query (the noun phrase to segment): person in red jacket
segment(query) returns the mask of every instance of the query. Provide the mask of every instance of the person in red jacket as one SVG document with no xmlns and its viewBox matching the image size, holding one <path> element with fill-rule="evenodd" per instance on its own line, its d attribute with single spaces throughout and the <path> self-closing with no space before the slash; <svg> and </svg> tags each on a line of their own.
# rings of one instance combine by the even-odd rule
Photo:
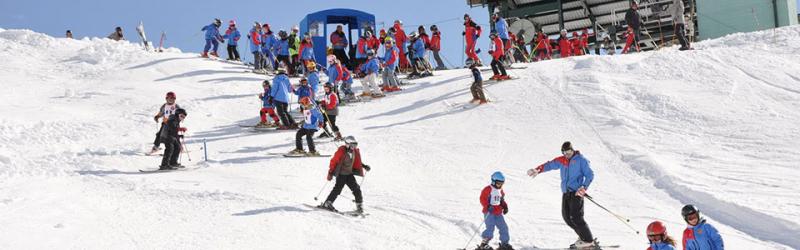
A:
<svg viewBox="0 0 800 250">
<path fill-rule="evenodd" d="M 321 134 L 318 138 L 333 137 L 335 134 L 335 140 L 342 140 L 342 137 L 339 128 L 336 124 L 336 117 L 338 116 L 339 110 L 338 108 L 339 102 L 337 94 L 333 90 L 333 84 L 327 82 L 324 86 L 324 93 L 323 98 L 319 101 L 319 105 L 323 112 L 324 124 L 323 128 L 325 132 Z M 332 134 L 328 131 L 327 127 L 328 123 L 332 129 L 334 134 Z"/>
<path fill-rule="evenodd" d="M 537 37 L 536 46 L 532 49 L 534 50 L 531 51 L 536 53 L 536 60 L 534 61 L 540 61 L 546 59 L 551 59 L 552 48 L 551 46 L 549 37 L 545 36 L 543 32 L 539 31 Z"/>
<path fill-rule="evenodd" d="M 633 28 L 629 26 L 625 34 L 626 38 L 626 43 L 621 53 L 626 54 L 633 44 L 633 48 L 637 51 L 635 52 L 640 52 L 640 48 L 638 43 L 635 42 L 636 34 L 635 36 L 634 30 Z"/>
<path fill-rule="evenodd" d="M 401 69 L 405 69 L 409 68 L 410 64 L 408 59 L 406 55 L 405 49 L 406 45 L 405 44 L 408 39 L 402 27 L 402 20 L 395 20 L 393 27 L 395 31 L 394 37 L 396 45 L 398 49 L 398 53 L 400 61 L 399 60 L 400 65 L 399 65 Z"/>
<path fill-rule="evenodd" d="M 355 198 L 357 207 L 356 212 L 363 213 L 363 206 L 362 208 L 363 199 L 360 187 L 356 181 L 355 175 L 364 176 L 364 170 L 371 171 L 369 165 L 363 164 L 357 142 L 353 136 L 347 136 L 344 140 L 346 144 L 339 147 L 333 156 L 330 161 L 329 168 L 326 179 L 329 181 L 335 176 L 336 182 L 325 202 L 318 207 L 333 211 L 337 211 L 332 205 L 341 192 L 346 184 L 351 190 Z"/>
<path fill-rule="evenodd" d="M 486 228 L 481 235 L 483 240 L 480 245 L 476 248 L 481 250 L 486 249 L 492 249 L 488 243 L 493 237 L 494 228 L 497 227 L 499 231 L 501 243 L 497 249 L 500 250 L 513 250 L 513 247 L 508 243 L 510 239 L 508 231 L 508 227 L 503 216 L 508 213 L 508 206 L 504 198 L 505 194 L 502 188 L 505 181 L 504 175 L 499 170 L 491 175 L 491 184 L 485 187 L 481 192 L 480 201 L 483 208 L 482 211 L 485 217 L 484 221 Z"/>
<path fill-rule="evenodd" d="M 558 47 L 559 52 L 560 50 L 560 54 L 561 58 L 566 58 L 570 56 L 571 56 L 572 49 L 572 45 L 567 36 L 567 32 L 566 29 L 562 29 L 561 32 L 560 36 L 557 41 Z"/>
<path fill-rule="evenodd" d="M 366 28 L 366 32 L 369 32 L 367 40 L 368 48 L 372 49 L 374 51 L 378 51 L 379 48 L 382 43 L 376 36 L 371 27 Z"/>
<path fill-rule="evenodd" d="M 465 52 L 467 57 L 473 62 L 478 64 L 478 66 L 483 65 L 475 52 L 475 46 L 478 38 L 479 38 L 481 30 L 480 29 L 475 22 L 472 21 L 469 15 L 465 14 L 464 17 L 464 21 L 465 30 L 463 34 L 465 36 L 466 48 Z"/>
<path fill-rule="evenodd" d="M 579 56 L 584 55 L 583 44 L 582 38 L 581 37 L 578 33 L 577 31 L 574 31 L 570 40 L 572 47 L 573 52 L 571 53 L 575 56 Z"/>
<path fill-rule="evenodd" d="M 589 44 L 588 46 L 590 36 L 594 36 L 591 34 L 589 34 L 588 29 L 584 28 L 581 35 L 582 47 L 584 50 L 584 54 L 589 54 Z"/>
<path fill-rule="evenodd" d="M 439 54 L 439 52 L 441 49 L 441 33 L 436 25 L 432 25 L 430 28 L 432 34 L 431 35 L 430 44 L 429 46 L 431 51 L 433 51 L 434 59 L 436 60 L 437 66 L 434 70 L 447 70 L 447 68 L 444 64 Z"/>
<path fill-rule="evenodd" d="M 498 36 L 496 32 L 492 32 L 490 35 L 490 39 L 492 40 L 492 45 L 489 51 L 493 59 L 490 65 L 491 65 L 494 75 L 489 79 L 494 80 L 506 80 L 511 78 L 507 74 L 502 62 L 504 60 L 505 54 L 504 56 L 503 42 Z"/>
</svg>

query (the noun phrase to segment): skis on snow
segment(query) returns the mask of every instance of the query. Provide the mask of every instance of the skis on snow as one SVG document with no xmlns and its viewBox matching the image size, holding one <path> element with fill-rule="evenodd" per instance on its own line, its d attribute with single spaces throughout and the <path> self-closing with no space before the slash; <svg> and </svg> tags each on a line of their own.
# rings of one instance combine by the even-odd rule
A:
<svg viewBox="0 0 800 250">
<path fill-rule="evenodd" d="M 334 213 L 353 217 L 359 217 L 364 218 L 370 214 L 368 213 L 361 213 L 357 211 L 353 210 L 354 211 L 345 211 L 331 210 L 321 207 L 321 205 L 318 205 L 302 204 L 310 208 L 312 208 L 316 210 L 320 210 Z"/>
</svg>

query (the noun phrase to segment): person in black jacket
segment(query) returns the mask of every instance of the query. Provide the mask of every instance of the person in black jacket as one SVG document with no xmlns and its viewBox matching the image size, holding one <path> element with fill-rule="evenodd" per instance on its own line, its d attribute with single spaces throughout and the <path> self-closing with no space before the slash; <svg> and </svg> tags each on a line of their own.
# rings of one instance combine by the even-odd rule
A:
<svg viewBox="0 0 800 250">
<path fill-rule="evenodd" d="M 182 146 L 179 139 L 183 135 L 178 135 L 178 131 L 185 132 L 187 128 L 180 127 L 180 123 L 188 115 L 184 109 L 177 109 L 174 114 L 170 115 L 167 123 L 163 125 L 161 136 L 161 140 L 166 146 L 159 170 L 172 170 L 181 167 L 177 162 L 181 152 Z"/>
<path fill-rule="evenodd" d="M 632 27 L 634 32 L 634 42 L 638 45 L 640 41 L 640 24 L 641 18 L 638 12 L 638 5 L 636 1 L 632 0 L 630 3 L 630 9 L 626 12 L 625 17 L 626 24 L 630 27 Z"/>
</svg>

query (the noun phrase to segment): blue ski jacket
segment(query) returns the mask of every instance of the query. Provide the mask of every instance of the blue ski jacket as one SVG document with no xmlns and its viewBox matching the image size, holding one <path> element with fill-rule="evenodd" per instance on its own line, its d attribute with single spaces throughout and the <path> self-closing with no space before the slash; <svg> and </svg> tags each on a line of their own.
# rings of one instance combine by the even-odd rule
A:
<svg viewBox="0 0 800 250">
<path fill-rule="evenodd" d="M 495 23 L 495 32 L 496 30 L 498 36 L 502 39 L 507 40 L 509 39 L 508 31 L 508 27 L 507 23 L 504 18 L 498 18 L 498 19 Z"/>
<path fill-rule="evenodd" d="M 309 73 L 307 77 L 308 82 L 311 87 L 313 91 L 313 93 L 318 93 L 318 89 L 320 84 L 320 80 L 319 75 L 317 71 L 313 71 Z"/>
<path fill-rule="evenodd" d="M 288 39 L 279 39 L 281 40 L 277 40 L 276 43 L 275 48 L 276 46 L 275 52 L 276 50 L 277 55 L 285 56 L 289 56 L 289 46 Z"/>
<path fill-rule="evenodd" d="M 205 39 L 208 40 L 219 39 L 221 40 L 222 39 L 219 32 L 218 27 L 212 23 L 206 26 L 201 29 L 203 31 L 205 31 Z"/>
<path fill-rule="evenodd" d="M 414 43 L 413 47 L 414 49 L 414 53 L 413 57 L 416 58 L 423 58 L 425 55 L 425 47 L 424 43 L 422 39 L 417 39 Z"/>
<path fill-rule="evenodd" d="M 227 39 L 227 41 L 228 45 L 232 45 L 236 46 L 241 36 L 240 31 L 239 33 L 238 29 L 234 28 L 235 29 L 230 29 L 226 30 L 226 34 L 222 36 L 224 37 L 223 38 Z"/>
<path fill-rule="evenodd" d="M 368 60 L 367 62 L 363 64 L 361 68 L 361 72 L 363 72 L 366 74 L 370 74 L 377 73 L 379 70 L 379 63 L 378 59 L 373 57 L 373 58 Z"/>
<path fill-rule="evenodd" d="M 304 118 L 305 118 L 304 122 L 302 126 L 305 129 L 317 131 L 319 127 L 319 124 L 323 122 L 324 121 L 322 117 L 322 115 L 317 106 L 309 110 L 305 110 L 304 113 Z"/>
<path fill-rule="evenodd" d="M 583 157 L 580 151 L 576 151 L 571 159 L 568 159 L 564 156 L 560 156 L 543 164 L 543 172 L 558 169 L 560 169 L 561 183 L 561 189 L 562 193 L 575 192 L 581 187 L 588 189 L 594 177 L 589 161 Z"/>
<path fill-rule="evenodd" d="M 711 225 L 706 223 L 705 219 L 701 219 L 696 226 L 689 226 L 684 230 L 682 242 L 685 250 L 723 250 L 724 246 L 723 241 L 717 229 Z"/>
<path fill-rule="evenodd" d="M 276 101 L 279 101 L 285 103 L 289 103 L 289 95 L 292 91 L 291 84 L 287 75 L 285 74 L 278 74 L 273 80 L 272 88 L 270 92 L 270 96 Z"/>
</svg>

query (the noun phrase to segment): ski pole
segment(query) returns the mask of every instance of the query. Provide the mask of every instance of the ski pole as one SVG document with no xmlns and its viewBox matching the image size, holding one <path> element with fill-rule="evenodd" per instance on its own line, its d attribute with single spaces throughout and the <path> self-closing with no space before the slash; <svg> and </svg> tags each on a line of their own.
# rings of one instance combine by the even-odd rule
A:
<svg viewBox="0 0 800 250">
<path fill-rule="evenodd" d="M 466 244 L 464 248 L 462 248 L 463 250 L 467 249 L 467 248 L 476 235 L 480 232 L 480 228 L 485 224 L 485 222 L 489 215 L 489 212 L 487 212 L 484 217 L 481 223 L 473 235 L 471 236 L 469 240 Z"/>
<path fill-rule="evenodd" d="M 320 190 L 317 195 L 317 196 L 314 197 L 315 202 L 318 198 L 321 194 L 322 192 L 327 186 L 330 182 L 331 181 L 326 181 L 324 185 Z"/>
<path fill-rule="evenodd" d="M 590 201 L 599 207 L 615 217 L 632 230 L 636 232 L 636 234 L 639 234 L 639 231 L 635 229 L 629 224 L 630 220 L 630 219 L 625 218 L 609 210 L 595 201 L 593 199 L 590 195 L 586 194 L 583 196 L 585 197 Z"/>
</svg>

